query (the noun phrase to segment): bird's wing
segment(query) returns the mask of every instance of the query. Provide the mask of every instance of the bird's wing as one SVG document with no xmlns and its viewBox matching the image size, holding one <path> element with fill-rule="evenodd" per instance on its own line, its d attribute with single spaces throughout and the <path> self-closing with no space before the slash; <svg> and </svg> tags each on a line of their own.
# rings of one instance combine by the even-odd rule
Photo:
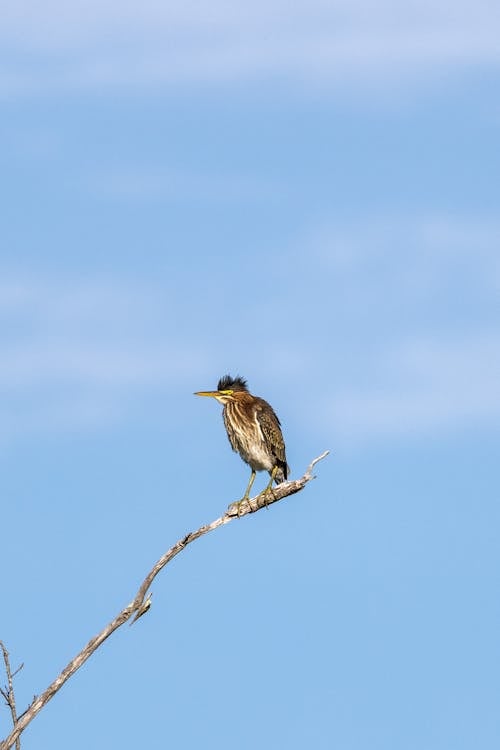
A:
<svg viewBox="0 0 500 750">
<path fill-rule="evenodd" d="M 256 417 L 258 422 L 265 442 L 279 462 L 286 466 L 285 446 L 280 426 L 279 419 L 270 405 L 266 403 L 256 403 Z"/>
</svg>

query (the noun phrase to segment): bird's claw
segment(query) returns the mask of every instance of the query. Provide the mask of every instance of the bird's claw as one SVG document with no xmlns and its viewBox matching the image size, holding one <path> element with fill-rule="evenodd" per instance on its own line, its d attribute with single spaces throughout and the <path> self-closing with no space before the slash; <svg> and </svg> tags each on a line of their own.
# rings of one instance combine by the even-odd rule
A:
<svg viewBox="0 0 500 750">
<path fill-rule="evenodd" d="M 244 497 L 240 500 L 232 503 L 228 506 L 227 512 L 231 515 L 234 515 L 236 510 L 236 514 L 239 518 L 242 514 L 243 516 L 242 510 L 242 506 L 247 505 L 250 510 L 250 505 L 248 497 Z"/>
<path fill-rule="evenodd" d="M 273 499 L 273 495 L 271 487 L 267 488 L 261 493 L 264 497 L 264 503 L 266 508 L 268 508 L 270 503 L 269 504 L 268 499 L 269 495 Z"/>
</svg>

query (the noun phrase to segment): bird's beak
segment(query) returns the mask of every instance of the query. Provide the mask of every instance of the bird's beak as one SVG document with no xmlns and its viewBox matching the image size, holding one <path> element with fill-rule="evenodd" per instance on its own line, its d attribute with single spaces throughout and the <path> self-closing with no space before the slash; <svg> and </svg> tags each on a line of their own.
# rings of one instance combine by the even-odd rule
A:
<svg viewBox="0 0 500 750">
<path fill-rule="evenodd" d="M 218 391 L 199 391 L 201 392 L 196 392 L 192 395 L 195 395 L 205 397 L 215 397 L 218 395 Z"/>
</svg>

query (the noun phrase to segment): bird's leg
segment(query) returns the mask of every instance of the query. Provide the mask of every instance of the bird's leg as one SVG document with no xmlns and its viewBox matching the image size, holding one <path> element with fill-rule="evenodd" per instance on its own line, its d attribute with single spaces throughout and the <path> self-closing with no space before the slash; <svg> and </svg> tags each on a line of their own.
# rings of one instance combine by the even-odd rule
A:
<svg viewBox="0 0 500 750">
<path fill-rule="evenodd" d="M 256 476 L 256 472 L 253 468 L 251 474 L 251 475 L 247 488 L 243 497 L 241 501 L 250 499 L 249 498 L 250 491 L 253 485 Z"/>
<path fill-rule="evenodd" d="M 274 481 L 278 470 L 278 466 L 275 466 L 270 473 L 270 480 L 266 488 L 265 487 L 265 492 L 269 491 L 272 487 Z"/>
<path fill-rule="evenodd" d="M 269 491 L 271 491 L 274 480 L 275 482 L 275 477 L 278 470 L 278 466 L 275 466 L 270 473 L 270 480 L 268 484 L 261 494 L 263 494 L 266 496 Z M 267 509 L 268 505 L 267 500 L 265 503 Z"/>
<path fill-rule="evenodd" d="M 236 508 L 239 516 L 242 505 L 249 500 L 249 495 L 256 476 L 256 472 L 252 468 L 252 471 L 249 482 L 244 495 L 242 499 L 230 504 L 229 508 Z"/>
</svg>

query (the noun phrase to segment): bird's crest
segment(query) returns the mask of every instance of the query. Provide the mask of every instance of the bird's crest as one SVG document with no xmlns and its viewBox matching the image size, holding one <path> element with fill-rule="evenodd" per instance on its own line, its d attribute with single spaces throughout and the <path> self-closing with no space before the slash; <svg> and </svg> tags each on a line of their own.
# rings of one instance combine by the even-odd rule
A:
<svg viewBox="0 0 500 750">
<path fill-rule="evenodd" d="M 245 379 L 240 376 L 236 376 L 234 379 L 231 375 L 227 374 L 220 379 L 218 383 L 217 390 L 220 391 L 232 390 L 235 391 L 248 391 L 247 383 Z"/>
</svg>

